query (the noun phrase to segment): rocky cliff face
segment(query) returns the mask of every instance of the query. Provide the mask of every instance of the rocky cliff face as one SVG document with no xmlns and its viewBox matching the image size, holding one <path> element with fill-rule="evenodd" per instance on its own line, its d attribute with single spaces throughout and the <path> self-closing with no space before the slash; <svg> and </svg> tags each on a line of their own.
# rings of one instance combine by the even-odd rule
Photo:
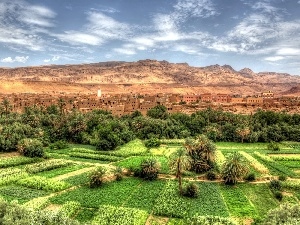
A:
<svg viewBox="0 0 300 225">
<path fill-rule="evenodd" d="M 222 66 L 218 65 L 214 65 L 205 67 L 194 67 L 190 66 L 186 63 L 170 63 L 166 61 L 146 60 L 141 60 L 136 62 L 105 62 L 89 64 L 71 65 L 57 65 L 30 67 L 15 68 L 11 69 L 5 68 L 0 68 L 0 79 L 3 81 L 12 81 L 35 82 L 39 81 L 48 82 L 62 82 L 72 84 L 139 84 L 144 85 L 149 84 L 156 84 L 183 85 L 187 88 L 192 87 L 244 87 L 247 93 L 252 90 L 253 92 L 265 90 L 269 87 L 276 88 L 272 91 L 285 91 L 300 84 L 300 76 L 294 76 L 287 74 L 269 72 L 255 73 L 250 69 L 246 68 L 236 72 L 231 66 L 227 65 Z"/>
</svg>

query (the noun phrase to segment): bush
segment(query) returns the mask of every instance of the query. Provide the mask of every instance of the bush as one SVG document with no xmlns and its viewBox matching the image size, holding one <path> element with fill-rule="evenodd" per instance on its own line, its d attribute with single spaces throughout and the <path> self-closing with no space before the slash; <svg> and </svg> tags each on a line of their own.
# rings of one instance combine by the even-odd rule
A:
<svg viewBox="0 0 300 225">
<path fill-rule="evenodd" d="M 159 168 L 160 167 L 156 159 L 152 158 L 148 158 L 143 160 L 140 166 L 141 170 L 140 171 L 140 177 L 146 180 L 156 180 L 158 176 Z"/>
<path fill-rule="evenodd" d="M 275 191 L 274 194 L 275 198 L 279 200 L 280 202 L 282 200 L 283 196 L 282 192 L 278 191 Z"/>
<path fill-rule="evenodd" d="M 278 144 L 278 143 L 272 141 L 267 145 L 267 149 L 273 151 L 279 151 L 280 149 L 279 145 Z"/>
<path fill-rule="evenodd" d="M 283 204 L 278 208 L 274 209 L 268 212 L 268 213 L 265 219 L 263 220 L 262 225 L 273 225 L 275 224 L 279 225 L 298 224 L 300 223 L 300 205 L 298 204 L 293 205 L 291 204 Z"/>
<path fill-rule="evenodd" d="M 278 180 L 282 181 L 286 181 L 287 180 L 287 176 L 283 175 L 279 175 Z"/>
<path fill-rule="evenodd" d="M 246 175 L 244 179 L 247 181 L 252 181 L 256 180 L 256 175 L 254 173 L 250 173 Z"/>
<path fill-rule="evenodd" d="M 145 146 L 148 148 L 154 148 L 159 147 L 161 143 L 159 139 L 155 138 L 151 138 L 145 141 Z"/>
<path fill-rule="evenodd" d="M 24 156 L 33 158 L 34 157 L 42 157 L 45 155 L 42 142 L 36 139 L 32 139 L 26 138 L 18 142 L 17 148 L 19 153 Z"/>
<path fill-rule="evenodd" d="M 68 145 L 66 141 L 64 140 L 61 140 L 57 141 L 49 145 L 49 148 L 52 150 L 58 150 L 68 148 Z"/>
<path fill-rule="evenodd" d="M 123 172 L 121 167 L 116 167 L 115 171 L 114 169 L 114 174 L 116 178 L 117 181 L 121 181 L 123 178 Z"/>
<path fill-rule="evenodd" d="M 100 187 L 103 184 L 104 180 L 104 176 L 106 173 L 106 169 L 103 167 L 97 167 L 94 171 L 90 173 L 89 178 L 89 187 L 92 188 Z"/>
<path fill-rule="evenodd" d="M 269 184 L 270 189 L 273 191 L 281 191 L 282 189 L 282 183 L 278 180 L 271 180 Z"/>
<path fill-rule="evenodd" d="M 214 180 L 218 177 L 217 176 L 216 172 L 212 171 L 208 171 L 206 174 L 206 178 L 209 180 Z"/>
<path fill-rule="evenodd" d="M 198 197 L 198 193 L 199 191 L 198 186 L 194 183 L 188 183 L 184 189 L 183 194 L 184 196 L 192 198 L 196 198 Z"/>
</svg>

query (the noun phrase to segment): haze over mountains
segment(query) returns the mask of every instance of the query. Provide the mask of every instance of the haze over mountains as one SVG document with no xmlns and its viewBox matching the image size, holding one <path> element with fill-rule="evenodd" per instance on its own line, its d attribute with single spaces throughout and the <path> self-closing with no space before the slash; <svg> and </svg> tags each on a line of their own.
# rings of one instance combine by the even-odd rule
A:
<svg viewBox="0 0 300 225">
<path fill-rule="evenodd" d="M 128 92 L 153 93 L 161 92 L 184 93 L 199 93 L 212 92 L 238 94 L 253 94 L 264 91 L 272 91 L 276 93 L 299 95 L 300 76 L 291 75 L 284 73 L 266 72 L 254 73 L 250 68 L 245 68 L 239 71 L 235 71 L 230 65 L 214 65 L 203 67 L 194 67 L 190 66 L 186 63 L 170 63 L 166 61 L 146 60 L 141 60 L 136 62 L 104 62 L 88 64 L 72 65 L 59 65 L 13 68 L 0 68 L 0 76 L 1 82 L 0 87 L 2 93 L 47 92 L 53 91 L 58 92 L 78 93 L 95 92 L 99 88 L 108 93 L 124 93 Z"/>
</svg>

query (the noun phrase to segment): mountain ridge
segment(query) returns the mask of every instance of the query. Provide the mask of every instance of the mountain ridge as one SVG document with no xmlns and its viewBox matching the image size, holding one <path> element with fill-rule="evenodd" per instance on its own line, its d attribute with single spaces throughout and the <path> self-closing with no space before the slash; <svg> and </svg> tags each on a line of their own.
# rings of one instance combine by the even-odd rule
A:
<svg viewBox="0 0 300 225">
<path fill-rule="evenodd" d="M 21 82 L 25 83 L 36 82 L 52 82 L 65 83 L 71 86 L 74 84 L 79 85 L 86 85 L 90 84 L 101 85 L 121 85 L 125 84 L 138 85 L 164 84 L 171 85 L 180 85 L 184 86 L 184 92 L 190 92 L 187 88 L 198 87 L 216 87 L 225 88 L 229 86 L 234 88 L 226 91 L 237 93 L 243 93 L 242 87 L 245 87 L 245 93 L 253 93 L 263 91 L 267 89 L 278 93 L 285 92 L 294 87 L 300 85 L 300 76 L 287 74 L 288 73 L 264 72 L 255 73 L 251 69 L 247 68 L 237 71 L 229 65 L 225 65 L 221 66 L 217 64 L 203 67 L 197 67 L 191 66 L 186 63 L 171 63 L 165 60 L 161 61 L 147 59 L 134 62 L 117 61 L 99 62 L 98 63 L 66 65 L 47 65 L 30 67 L 6 68 L 0 68 L 0 78 L 1 82 Z"/>
</svg>

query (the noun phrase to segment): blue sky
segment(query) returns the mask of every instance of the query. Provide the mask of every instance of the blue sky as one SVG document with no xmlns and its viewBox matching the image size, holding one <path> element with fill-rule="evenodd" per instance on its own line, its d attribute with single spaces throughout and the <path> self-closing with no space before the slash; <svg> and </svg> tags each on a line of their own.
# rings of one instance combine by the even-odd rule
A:
<svg viewBox="0 0 300 225">
<path fill-rule="evenodd" d="M 205 66 L 215 64 L 228 64 L 237 70 L 247 67 L 257 72 L 268 71 L 284 72 L 300 75 L 300 0 L 0 0 L 0 67 L 12 67 L 57 64 L 71 64 L 110 61 L 135 61 L 143 59 L 149 59 L 166 60 L 170 62 L 186 62 L 193 66 Z"/>
</svg>

